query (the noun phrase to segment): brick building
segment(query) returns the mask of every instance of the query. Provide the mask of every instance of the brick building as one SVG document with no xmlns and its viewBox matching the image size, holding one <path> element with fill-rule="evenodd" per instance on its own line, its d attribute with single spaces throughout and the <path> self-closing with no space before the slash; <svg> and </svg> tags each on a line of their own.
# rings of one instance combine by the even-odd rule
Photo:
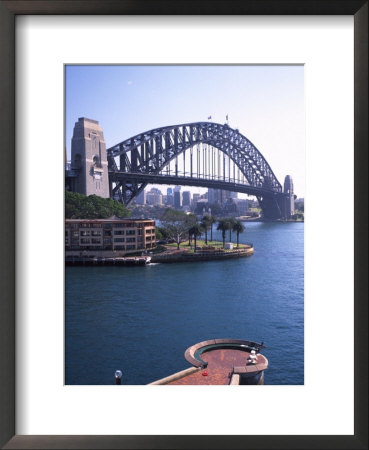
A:
<svg viewBox="0 0 369 450">
<path fill-rule="evenodd" d="M 155 229 L 155 221 L 148 219 L 121 219 L 114 217 L 106 219 L 97 219 L 93 220 L 79 219 L 65 219 L 65 256 L 99 256 L 104 257 L 123 256 L 127 254 L 142 251 L 149 250 L 155 247 L 156 240 Z"/>
</svg>

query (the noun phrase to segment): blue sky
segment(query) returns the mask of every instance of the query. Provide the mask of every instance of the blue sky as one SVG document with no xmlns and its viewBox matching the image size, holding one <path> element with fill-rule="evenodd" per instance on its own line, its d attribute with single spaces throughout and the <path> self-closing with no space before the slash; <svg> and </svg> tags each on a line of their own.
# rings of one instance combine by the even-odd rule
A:
<svg viewBox="0 0 369 450">
<path fill-rule="evenodd" d="M 256 146 L 266 159 L 282 185 L 286 174 L 292 175 L 297 196 L 305 197 L 305 121 L 304 98 L 304 68 L 300 65 L 262 65 L 188 66 L 180 65 L 166 66 L 88 65 L 80 66 L 66 66 L 66 145 L 69 158 L 74 124 L 80 116 L 98 120 L 103 129 L 106 142 L 108 148 L 136 134 L 161 126 L 190 122 L 205 121 L 211 114 L 213 122 L 224 123 L 228 113 L 230 126 L 236 128 Z M 161 186 L 162 192 L 166 190 L 165 186 Z"/>
</svg>

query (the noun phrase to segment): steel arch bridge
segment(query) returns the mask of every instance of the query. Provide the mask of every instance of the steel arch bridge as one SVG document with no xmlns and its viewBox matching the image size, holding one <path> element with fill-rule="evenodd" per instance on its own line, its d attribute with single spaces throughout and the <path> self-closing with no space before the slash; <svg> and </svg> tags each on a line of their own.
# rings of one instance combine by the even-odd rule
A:
<svg viewBox="0 0 369 450">
<path fill-rule="evenodd" d="M 273 219 L 285 217 L 286 194 L 282 193 L 282 187 L 268 163 L 258 149 L 241 133 L 225 124 L 206 122 L 198 122 L 168 126 L 154 129 L 137 135 L 115 145 L 107 150 L 110 190 L 111 196 L 118 199 L 127 206 L 148 184 L 169 184 L 198 186 L 244 193 L 256 196 L 262 208 L 264 217 Z"/>
</svg>

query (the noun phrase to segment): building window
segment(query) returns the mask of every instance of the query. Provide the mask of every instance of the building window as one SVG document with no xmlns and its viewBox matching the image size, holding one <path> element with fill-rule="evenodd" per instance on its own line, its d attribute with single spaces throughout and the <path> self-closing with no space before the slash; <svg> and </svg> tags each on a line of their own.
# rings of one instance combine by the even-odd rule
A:
<svg viewBox="0 0 369 450">
<path fill-rule="evenodd" d="M 135 235 L 135 230 L 127 230 L 126 233 L 126 235 Z"/>
<path fill-rule="evenodd" d="M 127 245 L 126 249 L 127 247 L 127 250 L 130 250 L 135 249 L 135 245 Z"/>
<path fill-rule="evenodd" d="M 104 236 L 111 236 L 112 234 L 113 233 L 109 230 L 104 230 Z"/>
<path fill-rule="evenodd" d="M 119 246 L 115 246 L 115 250 L 125 250 L 125 247 L 122 245 L 117 245 Z"/>
<path fill-rule="evenodd" d="M 91 233 L 92 236 L 101 236 L 101 231 L 99 230 L 93 230 Z"/>
<path fill-rule="evenodd" d="M 124 242 L 124 238 L 114 238 L 114 242 Z"/>
<path fill-rule="evenodd" d="M 136 242 L 136 239 L 134 238 L 128 238 L 127 237 L 126 242 Z"/>
<path fill-rule="evenodd" d="M 124 235 L 124 231 L 122 230 L 114 230 L 114 235 Z"/>
<path fill-rule="evenodd" d="M 92 238 L 91 241 L 93 244 L 101 244 L 101 240 L 97 238 Z"/>
<path fill-rule="evenodd" d="M 81 238 L 81 244 L 90 244 L 90 239 Z"/>
<path fill-rule="evenodd" d="M 83 236 L 90 236 L 90 231 L 80 231 L 80 235 Z"/>
</svg>

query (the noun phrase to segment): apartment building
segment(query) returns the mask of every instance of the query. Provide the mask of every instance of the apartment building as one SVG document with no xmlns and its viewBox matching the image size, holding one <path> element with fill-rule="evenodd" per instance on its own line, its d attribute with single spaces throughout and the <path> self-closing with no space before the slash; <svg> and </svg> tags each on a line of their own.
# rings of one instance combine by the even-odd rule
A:
<svg viewBox="0 0 369 450">
<path fill-rule="evenodd" d="M 155 221 L 150 219 L 121 219 L 113 217 L 106 219 L 97 219 L 93 220 L 77 219 L 65 219 L 65 256 L 99 256 L 106 257 L 123 256 L 127 254 L 142 251 L 149 250 L 155 247 L 156 240 L 155 229 Z"/>
</svg>

